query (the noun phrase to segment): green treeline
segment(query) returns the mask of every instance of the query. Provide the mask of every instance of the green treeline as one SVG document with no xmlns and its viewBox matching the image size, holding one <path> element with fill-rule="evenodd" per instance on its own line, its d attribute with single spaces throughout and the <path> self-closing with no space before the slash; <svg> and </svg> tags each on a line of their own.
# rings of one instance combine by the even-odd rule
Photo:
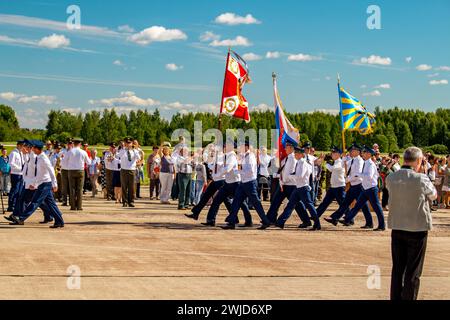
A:
<svg viewBox="0 0 450 320">
<path fill-rule="evenodd" d="M 54 110 L 49 113 L 46 129 L 40 133 L 43 139 L 64 141 L 69 137 L 80 136 L 92 145 L 105 144 L 119 140 L 126 136 L 131 136 L 139 140 L 141 144 L 149 146 L 170 140 L 173 131 L 182 127 L 193 133 L 195 121 L 201 121 L 203 131 L 218 127 L 218 114 L 201 113 L 175 114 L 170 121 L 162 118 L 158 110 L 152 113 L 145 110 L 132 111 L 128 115 L 124 114 L 118 115 L 114 109 L 106 109 L 102 112 L 94 111 L 84 114 L 72 114 L 67 112 Z M 377 120 L 374 133 L 363 137 L 355 132 L 346 132 L 346 141 L 347 145 L 353 142 L 364 144 L 378 143 L 382 152 L 395 152 L 414 144 L 440 154 L 448 153 L 450 149 L 450 109 L 439 108 L 434 112 L 396 108 L 385 110 L 375 109 Z M 300 130 L 302 142 L 309 139 L 318 150 L 327 150 L 333 145 L 341 146 L 340 116 L 317 112 L 313 113 L 286 113 L 292 124 Z M 274 115 L 273 111 L 251 112 L 252 121 L 247 124 L 237 119 L 223 116 L 222 130 L 237 128 L 248 129 L 275 129 Z M 6 106 L 0 106 L 0 119 L 2 123 L 0 130 L 0 141 L 11 141 L 24 135 L 39 134 L 38 130 L 28 131 L 20 129 L 13 110 Z"/>
</svg>

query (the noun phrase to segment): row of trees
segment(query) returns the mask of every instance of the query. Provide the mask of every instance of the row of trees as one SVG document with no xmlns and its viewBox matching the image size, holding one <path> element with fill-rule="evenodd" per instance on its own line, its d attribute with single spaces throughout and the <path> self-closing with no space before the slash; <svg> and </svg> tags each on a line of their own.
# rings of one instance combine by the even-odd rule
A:
<svg viewBox="0 0 450 320">
<path fill-rule="evenodd" d="M 203 131 L 213 128 L 217 128 L 218 120 L 217 114 L 201 113 L 175 114 L 170 121 L 162 118 L 158 110 L 152 113 L 145 110 L 132 111 L 128 114 L 117 114 L 114 109 L 106 109 L 102 112 L 94 111 L 84 114 L 73 114 L 63 111 L 53 110 L 48 115 L 48 120 L 45 132 L 27 132 L 35 134 L 41 133 L 43 139 L 63 141 L 70 137 L 80 136 L 91 144 L 107 144 L 113 141 L 117 141 L 126 136 L 131 136 L 137 139 L 144 145 L 153 145 L 169 140 L 174 130 L 181 128 L 194 132 L 194 121 L 201 121 Z M 377 120 L 374 133 L 363 137 L 355 132 L 345 132 L 347 145 L 353 142 L 370 145 L 377 142 L 383 152 L 395 152 L 412 145 L 425 147 L 439 154 L 447 153 L 450 148 L 450 109 L 439 108 L 434 112 L 401 109 L 396 107 L 388 110 L 375 109 Z M 286 113 L 293 125 L 300 129 L 302 141 L 310 140 L 318 150 L 327 150 L 333 145 L 341 145 L 340 116 L 316 112 L 314 113 Z M 251 113 L 252 121 L 247 124 L 237 119 L 223 116 L 222 130 L 237 128 L 248 129 L 275 129 L 274 113 L 270 111 Z M 11 136 L 24 135 L 28 133 L 20 129 L 13 110 L 5 106 L 0 107 L 0 119 L 5 125 L 0 126 L 0 141 L 12 140 Z"/>
<path fill-rule="evenodd" d="M 10 107 L 5 105 L 0 105 L 0 141 L 6 142 L 7 141 L 14 141 L 26 137 L 30 139 L 38 139 L 42 138 L 45 133 L 44 130 L 34 129 L 24 129 L 20 128 L 19 123 L 14 110 Z"/>
</svg>

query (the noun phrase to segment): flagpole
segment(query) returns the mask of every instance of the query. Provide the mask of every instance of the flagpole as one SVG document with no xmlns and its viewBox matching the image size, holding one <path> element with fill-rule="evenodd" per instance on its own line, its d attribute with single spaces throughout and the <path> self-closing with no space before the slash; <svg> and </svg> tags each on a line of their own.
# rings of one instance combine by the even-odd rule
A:
<svg viewBox="0 0 450 320">
<path fill-rule="evenodd" d="M 338 73 L 337 77 L 338 83 L 338 93 L 340 112 L 341 127 L 342 141 L 342 150 L 344 153 L 346 148 L 345 137 L 345 133 L 343 120 L 342 109 L 342 105 L 340 95 L 340 77 Z"/>
<path fill-rule="evenodd" d="M 225 81 L 227 73 L 229 61 L 231 50 L 231 46 L 229 46 L 228 49 L 227 59 L 225 69 L 224 75 L 223 88 L 220 106 L 220 111 L 218 119 L 218 129 L 221 133 L 222 131 L 222 121 L 223 107 L 223 103 L 225 92 Z M 218 156 L 218 152 L 216 152 L 216 157 L 215 170 L 216 175 L 217 173 L 218 167 L 217 160 Z"/>
</svg>

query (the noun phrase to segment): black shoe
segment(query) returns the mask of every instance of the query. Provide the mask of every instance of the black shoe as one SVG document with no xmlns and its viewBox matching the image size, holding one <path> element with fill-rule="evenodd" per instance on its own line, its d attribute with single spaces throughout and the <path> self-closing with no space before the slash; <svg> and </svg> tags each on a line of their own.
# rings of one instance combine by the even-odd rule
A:
<svg viewBox="0 0 450 320">
<path fill-rule="evenodd" d="M 76 211 L 78 209 L 74 208 L 70 208 L 70 211 Z"/>
<path fill-rule="evenodd" d="M 319 224 L 314 224 L 313 229 L 312 227 L 311 231 L 320 231 L 321 229 L 321 225 Z"/>
<path fill-rule="evenodd" d="M 48 228 L 55 229 L 60 228 L 64 228 L 64 224 L 55 224 L 51 226 Z"/>
<path fill-rule="evenodd" d="M 69 205 L 66 203 L 62 203 L 61 206 L 67 207 Z"/>
<path fill-rule="evenodd" d="M 224 230 L 233 230 L 235 229 L 235 225 L 233 224 L 227 224 L 226 226 L 222 226 L 220 227 Z"/>
<path fill-rule="evenodd" d="M 373 230 L 377 232 L 382 231 L 380 232 L 385 231 L 385 228 L 381 228 L 379 227 Z"/>
<path fill-rule="evenodd" d="M 337 226 L 338 225 L 338 221 L 331 218 L 324 218 L 325 221 L 329 223 L 335 225 L 333 226 Z"/>
<path fill-rule="evenodd" d="M 269 228 L 270 226 L 270 224 L 263 224 L 258 228 L 256 229 L 259 230 L 265 230 Z"/>
<path fill-rule="evenodd" d="M 305 229 L 313 225 L 310 223 L 303 223 L 299 225 L 298 228 L 301 229 Z"/>
<path fill-rule="evenodd" d="M 243 225 L 238 226 L 241 228 L 252 228 L 254 226 L 253 223 L 246 223 Z"/>
<path fill-rule="evenodd" d="M 186 217 L 192 219 L 196 221 L 198 220 L 198 216 L 194 214 L 185 214 Z"/>
<path fill-rule="evenodd" d="M 346 223 L 349 225 L 347 226 L 353 226 L 355 224 L 353 220 L 351 221 L 346 221 L 345 219 L 341 219 L 340 221 L 339 219 L 339 223 L 343 224 Z"/>
<path fill-rule="evenodd" d="M 344 220 L 340 220 L 339 223 L 340 223 L 347 227 L 352 226 L 352 223 Z"/>
<path fill-rule="evenodd" d="M 38 223 L 42 224 L 46 224 L 50 223 L 54 221 L 53 219 L 49 220 L 51 219 L 43 219 L 45 220 Z"/>
<path fill-rule="evenodd" d="M 6 221 L 14 222 L 15 221 L 12 217 L 12 215 L 8 216 L 4 216 L 4 219 L 8 220 Z"/>
<path fill-rule="evenodd" d="M 124 207 L 128 207 L 128 204 L 124 202 L 122 206 Z"/>
<path fill-rule="evenodd" d="M 24 225 L 24 221 L 19 218 L 15 216 L 11 215 L 10 217 L 12 220 L 13 221 L 9 224 L 12 225 Z"/>
<path fill-rule="evenodd" d="M 204 223 L 200 223 L 204 226 L 211 227 L 215 227 L 215 222 L 208 222 Z"/>
<path fill-rule="evenodd" d="M 285 225 L 284 224 L 280 224 L 277 223 L 273 224 L 273 225 L 278 228 L 283 229 L 285 228 Z"/>
<path fill-rule="evenodd" d="M 134 208 L 135 208 L 135 205 L 132 203 L 131 203 L 127 206 Z"/>
<path fill-rule="evenodd" d="M 373 229 L 373 225 L 365 225 L 360 228 L 362 229 Z"/>
</svg>

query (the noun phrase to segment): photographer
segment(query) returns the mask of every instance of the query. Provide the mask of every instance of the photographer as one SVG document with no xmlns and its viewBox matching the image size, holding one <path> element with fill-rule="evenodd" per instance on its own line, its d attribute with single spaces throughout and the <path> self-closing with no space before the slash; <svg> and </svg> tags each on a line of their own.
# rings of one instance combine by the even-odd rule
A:
<svg viewBox="0 0 450 320">
<path fill-rule="evenodd" d="M 391 300 L 417 300 L 427 243 L 428 231 L 432 229 L 432 218 L 429 204 L 429 200 L 434 200 L 437 196 L 436 189 L 426 175 L 426 164 L 423 160 L 423 155 L 421 149 L 414 147 L 409 147 L 404 154 L 404 165 L 400 170 L 389 175 L 386 180 L 386 185 L 390 195 L 389 204 L 390 210 L 388 220 L 388 226 L 392 231 L 392 260 L 393 264 L 391 282 Z"/>
</svg>

